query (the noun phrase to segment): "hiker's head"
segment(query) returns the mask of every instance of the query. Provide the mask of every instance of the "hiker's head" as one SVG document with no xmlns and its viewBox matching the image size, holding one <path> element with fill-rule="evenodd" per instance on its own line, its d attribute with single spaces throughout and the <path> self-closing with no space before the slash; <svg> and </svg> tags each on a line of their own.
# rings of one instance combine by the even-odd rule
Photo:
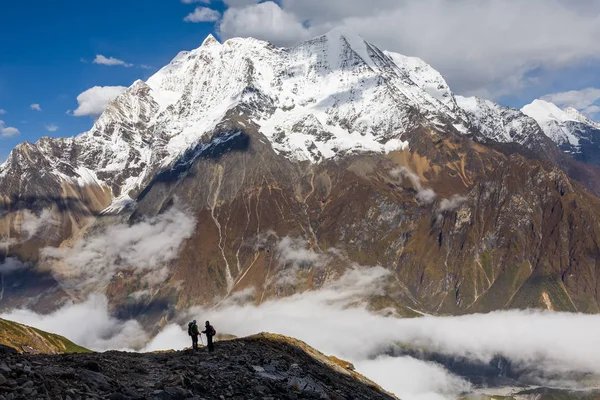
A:
<svg viewBox="0 0 600 400">
<path fill-rule="evenodd" d="M 193 320 L 193 324 L 196 324 L 197 323 L 196 320 Z"/>
<path fill-rule="evenodd" d="M 208 321 L 206 321 L 205 325 L 208 326 L 210 325 L 210 322 Z"/>
</svg>

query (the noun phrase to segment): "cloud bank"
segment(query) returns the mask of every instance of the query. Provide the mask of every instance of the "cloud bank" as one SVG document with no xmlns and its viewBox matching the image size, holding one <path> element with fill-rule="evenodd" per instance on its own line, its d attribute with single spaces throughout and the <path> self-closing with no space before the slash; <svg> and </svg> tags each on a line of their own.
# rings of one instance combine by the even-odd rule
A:
<svg viewBox="0 0 600 400">
<path fill-rule="evenodd" d="M 407 357 L 391 357 L 390 349 L 407 347 L 424 348 L 441 353 L 487 362 L 499 354 L 518 364 L 561 376 L 573 371 L 600 374 L 600 348 L 596 345 L 600 333 L 600 319 L 594 315 L 531 311 L 502 311 L 489 314 L 454 317 L 424 317 L 416 319 L 397 319 L 370 313 L 363 302 L 357 300 L 382 291 L 390 272 L 382 268 L 355 267 L 351 269 L 338 280 L 326 283 L 322 289 L 279 299 L 271 299 L 258 306 L 231 299 L 215 309 L 194 308 L 183 312 L 149 342 L 135 321 L 117 321 L 108 314 L 106 300 L 100 296 L 92 296 L 84 303 L 77 305 L 70 304 L 48 316 L 40 316 L 25 310 L 17 310 L 2 316 L 7 318 L 59 333 L 83 345 L 97 350 L 139 348 L 145 344 L 144 350 L 181 349 L 191 344 L 184 325 L 191 319 L 210 320 L 220 332 L 243 336 L 265 331 L 284 334 L 301 339 L 326 354 L 332 354 L 354 363 L 359 371 L 402 398 L 409 400 L 456 398 L 462 393 L 473 389 L 472 385 L 438 364 Z"/>
</svg>

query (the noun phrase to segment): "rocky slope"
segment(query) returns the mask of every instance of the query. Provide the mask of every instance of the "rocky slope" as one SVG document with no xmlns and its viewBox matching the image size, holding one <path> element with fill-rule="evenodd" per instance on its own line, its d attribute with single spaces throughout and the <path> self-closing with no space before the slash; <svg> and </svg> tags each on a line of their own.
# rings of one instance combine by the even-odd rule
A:
<svg viewBox="0 0 600 400">
<path fill-rule="evenodd" d="M 45 332 L 35 328 L 30 327 L 0 318 L 0 345 L 9 347 L 20 353 L 37 354 L 50 354 L 73 353 L 89 352 L 89 350 L 76 345 L 67 339 L 61 336 Z"/>
<path fill-rule="evenodd" d="M 589 192 L 598 192 L 598 171 L 569 159 L 543 134 L 535 122 L 521 113 L 485 102 L 456 99 L 439 73 L 420 60 L 382 51 L 352 33 L 336 30 L 287 50 L 255 39 L 232 39 L 222 44 L 209 36 L 198 50 L 183 52 L 146 82 L 139 81 L 111 103 L 90 132 L 73 139 L 47 140 L 19 146 L 0 168 L 2 207 L 0 222 L 4 261 L 17 259 L 26 263 L 19 268 L 3 268 L 0 307 L 24 306 L 45 312 L 68 297 L 80 300 L 93 291 L 108 294 L 111 311 L 120 318 L 138 318 L 154 328 L 181 310 L 194 305 L 214 305 L 243 293 L 253 303 L 316 288 L 340 277 L 350 266 L 382 266 L 392 272 L 384 292 L 364 294 L 372 309 L 410 317 L 417 311 L 445 314 L 532 307 L 599 313 L 600 277 L 596 260 L 600 258 L 600 199 Z M 162 243 L 160 234 L 147 242 L 142 230 L 167 224 L 175 209 L 184 210 L 169 238 L 186 229 L 181 240 L 154 257 L 143 258 Z"/>
<path fill-rule="evenodd" d="M 202 348 L 196 353 L 191 351 L 150 354 L 119 353 L 114 352 L 56 356 L 9 355 L 0 361 L 0 398 L 7 399 L 47 397 L 52 398 L 93 399 L 322 399 L 389 399 L 395 398 L 352 370 L 351 365 L 326 357 L 299 341 L 281 336 L 262 334 L 256 336 L 217 343 L 215 353 L 208 353 Z"/>
</svg>

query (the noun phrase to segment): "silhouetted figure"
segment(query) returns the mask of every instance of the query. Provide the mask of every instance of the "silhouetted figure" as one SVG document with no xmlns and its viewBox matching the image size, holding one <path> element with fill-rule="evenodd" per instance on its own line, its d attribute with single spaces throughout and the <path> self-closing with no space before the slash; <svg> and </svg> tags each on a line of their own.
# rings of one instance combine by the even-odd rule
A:
<svg viewBox="0 0 600 400">
<path fill-rule="evenodd" d="M 214 350 L 213 338 L 216 334 L 216 331 L 209 321 L 206 321 L 205 326 L 206 330 L 202 331 L 207 337 L 207 345 L 209 352 L 213 352 Z"/>
<path fill-rule="evenodd" d="M 198 326 L 196 322 L 196 320 L 193 320 L 195 321 L 189 323 L 188 326 L 188 333 L 192 338 L 193 349 L 196 351 L 198 350 L 198 338 L 200 334 Z"/>
</svg>

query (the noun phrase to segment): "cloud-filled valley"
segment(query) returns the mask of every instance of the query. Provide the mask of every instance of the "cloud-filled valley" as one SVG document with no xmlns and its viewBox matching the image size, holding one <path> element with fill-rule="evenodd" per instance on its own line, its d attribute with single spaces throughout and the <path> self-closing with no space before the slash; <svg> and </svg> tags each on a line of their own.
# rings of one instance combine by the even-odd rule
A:
<svg viewBox="0 0 600 400">
<path fill-rule="evenodd" d="M 430 399 L 453 398 L 461 393 L 474 390 L 475 386 L 459 375 L 461 371 L 452 371 L 437 363 L 403 354 L 405 349 L 425 349 L 429 352 L 485 365 L 499 356 L 509 361 L 518 369 L 527 370 L 531 381 L 562 387 L 577 387 L 577 379 L 587 374 L 600 377 L 600 351 L 596 345 L 600 332 L 600 319 L 593 315 L 517 310 L 496 312 L 489 314 L 448 317 L 425 316 L 413 319 L 400 319 L 379 315 L 368 311 L 363 303 L 355 300 L 380 292 L 389 273 L 383 268 L 354 267 L 338 280 L 327 283 L 322 289 L 266 301 L 260 305 L 241 302 L 234 296 L 215 308 L 205 309 L 198 307 L 182 311 L 154 339 L 134 320 L 120 321 L 110 315 L 108 303 L 102 295 L 93 294 L 82 304 L 68 304 L 50 315 L 39 315 L 27 310 L 14 310 L 1 316 L 58 333 L 94 350 L 133 349 L 148 351 L 168 349 L 181 349 L 190 345 L 185 326 L 188 319 L 210 320 L 219 332 L 243 336 L 265 331 L 284 334 L 301 339 L 326 354 L 331 354 L 353 362 L 358 370 L 404 399 Z"/>
</svg>

